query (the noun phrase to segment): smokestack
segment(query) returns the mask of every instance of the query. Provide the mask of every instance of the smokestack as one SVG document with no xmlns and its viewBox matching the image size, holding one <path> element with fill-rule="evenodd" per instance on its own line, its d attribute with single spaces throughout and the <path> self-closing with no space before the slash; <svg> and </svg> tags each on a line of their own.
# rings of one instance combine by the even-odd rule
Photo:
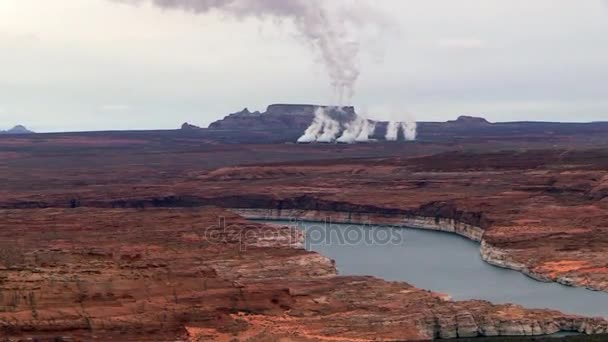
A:
<svg viewBox="0 0 608 342">
<path fill-rule="evenodd" d="M 338 106 L 351 101 L 360 72 L 356 62 L 360 45 L 354 31 L 361 31 L 368 23 L 383 24 L 386 20 L 382 16 L 360 3 L 353 3 L 344 8 L 331 10 L 327 5 L 331 2 L 324 0 L 109 0 L 111 1 L 136 5 L 143 3 L 150 3 L 164 9 L 172 9 L 185 11 L 197 14 L 206 14 L 214 9 L 235 18 L 257 17 L 261 20 L 274 19 L 291 21 L 300 34 L 309 42 L 324 63 Z"/>
</svg>

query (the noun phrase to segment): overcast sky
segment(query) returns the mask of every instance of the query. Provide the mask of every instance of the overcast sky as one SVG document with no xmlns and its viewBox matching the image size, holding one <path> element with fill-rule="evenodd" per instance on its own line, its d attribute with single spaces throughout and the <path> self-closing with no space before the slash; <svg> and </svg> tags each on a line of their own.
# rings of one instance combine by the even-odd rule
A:
<svg viewBox="0 0 608 342">
<path fill-rule="evenodd" d="M 19 123 L 38 131 L 175 128 L 185 121 L 204 126 L 228 113 L 247 107 L 261 111 L 270 103 L 328 103 L 332 99 L 327 74 L 317 55 L 306 45 L 290 23 L 262 22 L 256 19 L 234 20 L 217 13 L 198 15 L 180 11 L 164 11 L 151 5 L 133 6 L 106 0 L 1 0 L 0 5 L 0 130 Z M 358 62 L 361 73 L 352 102 L 378 120 L 409 111 L 418 120 L 444 121 L 463 114 L 484 116 L 491 121 L 531 120 L 586 121 L 608 120 L 608 3 L 600 0 L 370 0 L 370 4 L 387 14 L 392 24 L 378 37 L 367 36 L 362 40 Z"/>
</svg>

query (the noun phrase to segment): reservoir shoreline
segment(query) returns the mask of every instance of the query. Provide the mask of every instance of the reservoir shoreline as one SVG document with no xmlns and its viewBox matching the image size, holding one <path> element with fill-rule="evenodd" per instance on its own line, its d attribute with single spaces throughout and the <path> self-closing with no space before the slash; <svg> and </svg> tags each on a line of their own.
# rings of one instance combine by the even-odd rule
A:
<svg viewBox="0 0 608 342">
<path fill-rule="evenodd" d="M 480 244 L 479 252 L 482 260 L 491 265 L 498 267 L 517 271 L 537 281 L 549 283 L 554 282 L 567 286 L 583 288 L 593 291 L 608 292 L 604 289 L 590 284 L 581 284 L 569 278 L 563 277 L 551 278 L 530 270 L 528 266 L 522 263 L 514 261 L 509 255 L 508 251 L 492 245 L 484 239 L 484 229 L 470 224 L 460 222 L 454 219 L 433 217 L 397 215 L 374 213 L 347 212 L 320 210 L 278 209 L 244 208 L 230 208 L 231 211 L 251 220 L 276 220 L 280 221 L 297 220 L 305 222 L 368 225 L 398 228 L 404 228 L 437 231 L 455 234 Z"/>
</svg>

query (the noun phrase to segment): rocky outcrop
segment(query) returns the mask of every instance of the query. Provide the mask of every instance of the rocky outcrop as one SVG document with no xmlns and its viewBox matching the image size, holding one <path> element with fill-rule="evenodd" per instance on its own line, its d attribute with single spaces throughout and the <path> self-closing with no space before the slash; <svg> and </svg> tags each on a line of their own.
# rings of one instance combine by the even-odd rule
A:
<svg viewBox="0 0 608 342">
<path fill-rule="evenodd" d="M 303 340 L 415 341 L 443 338 L 516 335 L 529 336 L 565 331 L 576 331 L 589 334 L 608 332 L 608 321 L 569 315 L 549 310 L 530 310 L 514 305 L 496 305 L 483 301 L 450 301 L 443 295 L 416 288 L 406 283 L 390 282 L 364 276 L 338 276 L 333 262 L 326 257 L 302 249 L 303 234 L 296 229 L 248 222 L 229 212 L 214 208 L 113 209 L 93 208 L 3 210 L 0 226 L 0 336 L 10 340 L 32 338 L 90 340 L 189 340 L 193 341 L 224 340 Z"/>
<path fill-rule="evenodd" d="M 14 134 L 12 135 L 19 134 L 30 134 L 35 132 L 28 130 L 25 126 L 21 125 L 17 125 L 12 128 L 8 130 L 4 131 L 1 131 L 0 129 L 0 134 Z"/>
<path fill-rule="evenodd" d="M 470 126 L 484 126 L 491 125 L 491 123 L 486 120 L 487 119 L 481 117 L 465 116 L 460 116 L 455 120 L 446 122 L 451 125 Z"/>
<path fill-rule="evenodd" d="M 484 232 L 482 228 L 460 222 L 450 218 L 396 215 L 379 214 L 360 212 L 343 212 L 311 210 L 285 209 L 280 210 L 274 209 L 243 209 L 233 208 L 230 210 L 246 218 L 252 219 L 275 220 L 298 220 L 316 222 L 327 222 L 349 224 L 366 224 L 430 230 L 449 232 L 457 234 L 478 242 L 482 240 Z"/>
<path fill-rule="evenodd" d="M 187 122 L 186 122 L 182 124 L 181 129 L 184 130 L 197 130 L 201 128 L 195 125 L 190 124 Z"/>
<path fill-rule="evenodd" d="M 333 107 L 325 106 L 314 105 L 304 104 L 305 105 L 297 104 L 274 104 L 269 106 L 268 107 L 264 115 L 278 115 L 291 116 L 314 115 L 315 111 L 320 107 L 325 109 L 331 112 L 336 111 Z M 351 114 L 355 114 L 355 110 L 353 106 L 342 107 L 341 111 Z"/>
<path fill-rule="evenodd" d="M 584 267 L 580 266 L 585 263 L 573 261 L 552 262 L 552 266 L 557 269 L 562 268 L 562 272 L 556 272 L 552 269 L 548 269 L 542 266 L 528 264 L 515 260 L 518 254 L 517 251 L 511 251 L 502 249 L 491 244 L 486 241 L 482 241 L 481 248 L 481 255 L 483 260 L 495 266 L 519 271 L 528 276 L 536 280 L 546 282 L 556 282 L 568 286 L 583 287 L 595 291 L 608 291 L 608 281 L 601 280 L 599 281 L 590 281 L 589 276 L 585 273 L 582 274 L 575 271 Z"/>
<path fill-rule="evenodd" d="M 286 134 L 286 131 L 294 135 L 294 142 L 312 122 L 315 115 L 315 111 L 319 108 L 324 108 L 329 115 L 340 122 L 347 122 L 353 119 L 356 114 L 353 107 L 345 107 L 340 109 L 332 107 L 315 105 L 279 104 L 268 105 L 266 112 L 251 112 L 246 108 L 242 111 L 230 114 L 222 119 L 214 122 L 209 125 L 209 129 L 216 130 L 236 130 L 244 132 L 255 131 L 274 132 L 280 135 Z"/>
<path fill-rule="evenodd" d="M 265 113 L 255 112 L 251 112 L 246 108 L 242 111 L 230 114 L 221 120 L 213 122 L 209 126 L 210 129 L 235 130 L 247 131 L 254 130 L 259 130 L 271 132 L 274 130 L 296 130 L 301 133 L 309 126 L 314 117 L 314 112 L 317 106 L 307 105 L 270 105 Z"/>
</svg>

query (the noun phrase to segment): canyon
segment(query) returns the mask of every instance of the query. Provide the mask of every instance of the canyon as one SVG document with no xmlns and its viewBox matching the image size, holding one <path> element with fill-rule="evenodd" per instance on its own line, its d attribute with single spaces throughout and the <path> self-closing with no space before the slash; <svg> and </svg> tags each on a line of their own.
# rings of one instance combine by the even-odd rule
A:
<svg viewBox="0 0 608 342">
<path fill-rule="evenodd" d="M 2 308 L 0 324 L 4 336 L 11 338 L 19 337 L 138 340 L 144 339 L 223 340 L 263 340 L 285 338 L 302 341 L 323 340 L 424 340 L 435 338 L 512 335 L 538 335 L 566 331 L 578 331 L 591 334 L 607 332 L 608 322 L 546 310 L 528 310 L 516 305 L 495 305 L 481 301 L 451 301 L 439 294 L 415 288 L 405 283 L 393 283 L 362 276 L 338 276 L 332 261 L 320 255 L 301 249 L 302 235 L 295 230 L 252 223 L 218 208 L 195 208 L 102 209 L 96 208 L 25 210 L 2 211 Z"/>
<path fill-rule="evenodd" d="M 498 266 L 516 269 L 538 279 L 607 292 L 608 266 L 606 227 L 608 216 L 608 153 L 602 135 L 574 134 L 565 129 L 541 139 L 488 135 L 470 127 L 489 125 L 474 119 L 463 134 L 435 140 L 431 134 L 415 143 L 336 145 L 260 144 L 224 144 L 197 131 L 61 133 L 0 137 L 0 208 L 2 312 L 0 318 L 4 335 L 14 339 L 60 337 L 135 340 L 142 336 L 184 340 L 374 340 L 423 340 L 442 338 L 509 335 L 538 335 L 563 331 L 604 334 L 608 326 L 604 319 L 575 316 L 552 311 L 472 300 L 456 301 L 402 282 L 389 282 L 371 277 L 338 275 L 332 260 L 302 248 L 302 235 L 291 229 L 246 221 L 243 217 L 293 218 L 386 224 L 449 231 L 480 242 L 480 257 Z"/>
</svg>

